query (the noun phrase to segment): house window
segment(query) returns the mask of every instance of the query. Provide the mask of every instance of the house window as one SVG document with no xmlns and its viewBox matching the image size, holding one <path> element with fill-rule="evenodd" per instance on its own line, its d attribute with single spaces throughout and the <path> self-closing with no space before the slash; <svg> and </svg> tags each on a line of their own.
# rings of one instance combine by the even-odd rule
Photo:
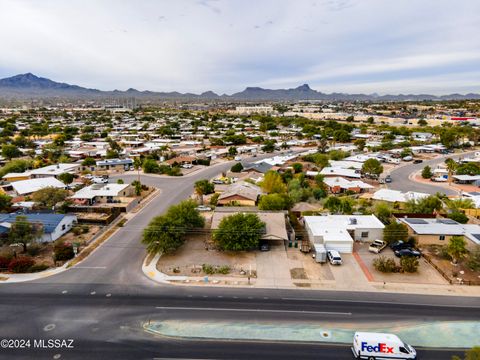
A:
<svg viewBox="0 0 480 360">
<path fill-rule="evenodd" d="M 361 237 L 364 238 L 368 238 L 369 232 L 361 232 Z"/>
<path fill-rule="evenodd" d="M 439 240 L 444 241 L 445 239 L 445 235 L 440 235 L 439 238 Z"/>
<path fill-rule="evenodd" d="M 62 230 L 65 230 L 66 227 L 64 223 L 62 226 Z"/>
</svg>

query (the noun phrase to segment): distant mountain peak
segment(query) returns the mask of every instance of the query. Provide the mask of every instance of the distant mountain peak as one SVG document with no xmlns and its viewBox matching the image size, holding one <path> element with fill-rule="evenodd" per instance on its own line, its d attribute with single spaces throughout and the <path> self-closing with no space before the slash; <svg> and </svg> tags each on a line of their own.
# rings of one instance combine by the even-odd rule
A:
<svg viewBox="0 0 480 360">
<path fill-rule="evenodd" d="M 308 84 L 304 84 L 302 85 L 297 87 L 296 90 L 305 91 L 310 91 L 312 90 Z"/>
<path fill-rule="evenodd" d="M 103 91 L 53 81 L 49 79 L 40 77 L 32 73 L 19 74 L 8 78 L 0 79 L 0 97 L 24 99 L 57 97 L 64 98 L 78 98 L 89 99 L 105 97 L 112 97 L 134 96 L 139 98 L 158 99 L 204 99 L 227 99 L 251 101 L 279 101 L 286 100 L 290 101 L 307 100 L 340 101 L 402 101 L 475 99 L 480 99 L 480 95 L 470 93 L 465 95 L 457 94 L 438 96 L 424 94 L 414 95 L 410 94 L 406 95 L 401 94 L 397 95 L 359 94 L 335 93 L 327 94 L 314 90 L 306 83 L 295 88 L 285 89 L 267 89 L 259 87 L 247 87 L 242 91 L 230 95 L 224 94 L 220 96 L 212 91 L 206 91 L 200 94 L 172 92 L 139 91 L 133 88 L 123 91 L 119 90 Z"/>
</svg>

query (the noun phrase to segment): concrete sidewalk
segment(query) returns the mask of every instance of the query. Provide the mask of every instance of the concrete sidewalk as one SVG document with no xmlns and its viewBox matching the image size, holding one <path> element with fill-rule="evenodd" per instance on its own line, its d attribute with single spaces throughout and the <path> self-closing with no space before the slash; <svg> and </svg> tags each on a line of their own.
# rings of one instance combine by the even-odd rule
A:
<svg viewBox="0 0 480 360">
<path fill-rule="evenodd" d="M 148 256 L 143 263 L 142 270 L 146 277 L 158 283 L 183 286 L 202 286 L 225 287 L 235 287 L 269 289 L 292 289 L 313 290 L 352 291 L 378 293 L 395 293 L 425 295 L 446 295 L 459 296 L 480 297 L 480 286 L 454 285 L 441 285 L 402 283 L 369 282 L 365 277 L 365 281 L 353 283 L 347 280 L 349 274 L 345 273 L 340 277 L 346 281 L 322 280 L 295 280 L 294 283 L 286 281 L 278 281 L 271 278 L 261 279 L 252 278 L 249 283 L 246 278 L 215 276 L 209 276 L 207 281 L 202 277 L 180 276 L 171 276 L 158 271 L 156 265 L 162 255 L 158 254 L 148 261 Z M 334 270 L 342 271 L 341 267 L 338 267 Z M 362 272 L 360 266 L 358 266 L 358 271 Z M 352 262 L 356 262 L 355 261 L 352 255 Z"/>
</svg>

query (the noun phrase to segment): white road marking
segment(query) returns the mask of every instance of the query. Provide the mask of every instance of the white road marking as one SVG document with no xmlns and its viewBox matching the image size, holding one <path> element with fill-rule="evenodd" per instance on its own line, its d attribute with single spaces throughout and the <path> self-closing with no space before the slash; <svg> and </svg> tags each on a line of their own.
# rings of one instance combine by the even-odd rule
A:
<svg viewBox="0 0 480 360">
<path fill-rule="evenodd" d="M 107 296 L 105 297 L 111 297 L 111 294 L 109 293 L 105 295 Z"/>
<path fill-rule="evenodd" d="M 292 298 L 287 297 L 285 298 L 281 298 L 281 300 L 303 301 L 328 302 L 356 303 L 375 304 L 399 305 L 409 305 L 420 306 L 439 307 L 443 307 L 466 308 L 480 308 L 480 306 L 474 306 L 468 305 L 464 306 L 460 305 L 453 305 L 431 304 L 419 303 L 397 302 L 380 301 L 362 300 L 352 300 L 330 299 L 324 299 L 302 298 L 296 298 L 292 297 Z"/>
<path fill-rule="evenodd" d="M 62 294 L 66 294 L 69 292 L 67 290 L 63 290 L 62 293 Z"/>
<path fill-rule="evenodd" d="M 106 269 L 106 267 L 104 266 L 75 266 L 71 269 Z"/>
<path fill-rule="evenodd" d="M 181 310 L 204 311 L 214 311 L 245 312 L 256 312 L 279 313 L 284 313 L 307 314 L 318 314 L 335 315 L 339 315 L 350 316 L 353 314 L 350 312 L 335 312 L 313 311 L 291 310 L 262 309 L 250 309 L 228 308 L 212 308 L 206 307 L 202 308 L 190 307 L 162 307 L 160 306 L 155 309 L 166 310 Z"/>
<path fill-rule="evenodd" d="M 96 293 L 97 292 L 94 291 L 90 292 L 90 295 L 95 295 Z"/>
</svg>

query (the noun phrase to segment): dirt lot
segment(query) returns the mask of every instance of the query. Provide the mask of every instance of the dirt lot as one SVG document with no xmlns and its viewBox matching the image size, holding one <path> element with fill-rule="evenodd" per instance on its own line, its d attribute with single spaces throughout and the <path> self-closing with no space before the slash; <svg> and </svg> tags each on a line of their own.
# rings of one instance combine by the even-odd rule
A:
<svg viewBox="0 0 480 360">
<path fill-rule="evenodd" d="M 394 282 L 403 283 L 432 284 L 448 284 L 448 283 L 435 268 L 430 265 L 425 259 L 421 258 L 419 261 L 419 267 L 417 273 L 383 273 L 376 270 L 373 265 L 374 259 L 380 256 L 384 256 L 390 258 L 394 258 L 397 263 L 399 263 L 399 259 L 395 257 L 391 249 L 387 248 L 382 251 L 381 254 L 375 254 L 368 251 L 368 244 L 355 243 L 354 249 L 358 254 L 368 270 L 373 277 L 373 281 L 390 283 Z"/>
<path fill-rule="evenodd" d="M 472 271 L 467 265 L 465 259 L 460 260 L 455 266 L 450 259 L 446 259 L 446 258 L 442 256 L 441 247 L 436 245 L 432 245 L 424 248 L 424 252 L 429 255 L 432 262 L 454 283 L 467 283 L 471 282 L 477 285 L 480 285 L 480 271 Z"/>
<path fill-rule="evenodd" d="M 170 275 L 201 276 L 207 275 L 202 270 L 202 265 L 207 264 L 220 267 L 223 266 L 229 266 L 231 270 L 228 276 L 233 276 L 246 277 L 247 274 L 240 275 L 241 270 L 247 272 L 251 269 L 254 274 L 256 270 L 255 252 L 231 252 L 212 250 L 206 250 L 205 241 L 205 236 L 199 235 L 197 236 L 191 236 L 180 249 L 173 253 L 161 257 L 157 265 L 158 270 Z M 215 274 L 215 276 L 220 276 L 223 274 Z"/>
</svg>

